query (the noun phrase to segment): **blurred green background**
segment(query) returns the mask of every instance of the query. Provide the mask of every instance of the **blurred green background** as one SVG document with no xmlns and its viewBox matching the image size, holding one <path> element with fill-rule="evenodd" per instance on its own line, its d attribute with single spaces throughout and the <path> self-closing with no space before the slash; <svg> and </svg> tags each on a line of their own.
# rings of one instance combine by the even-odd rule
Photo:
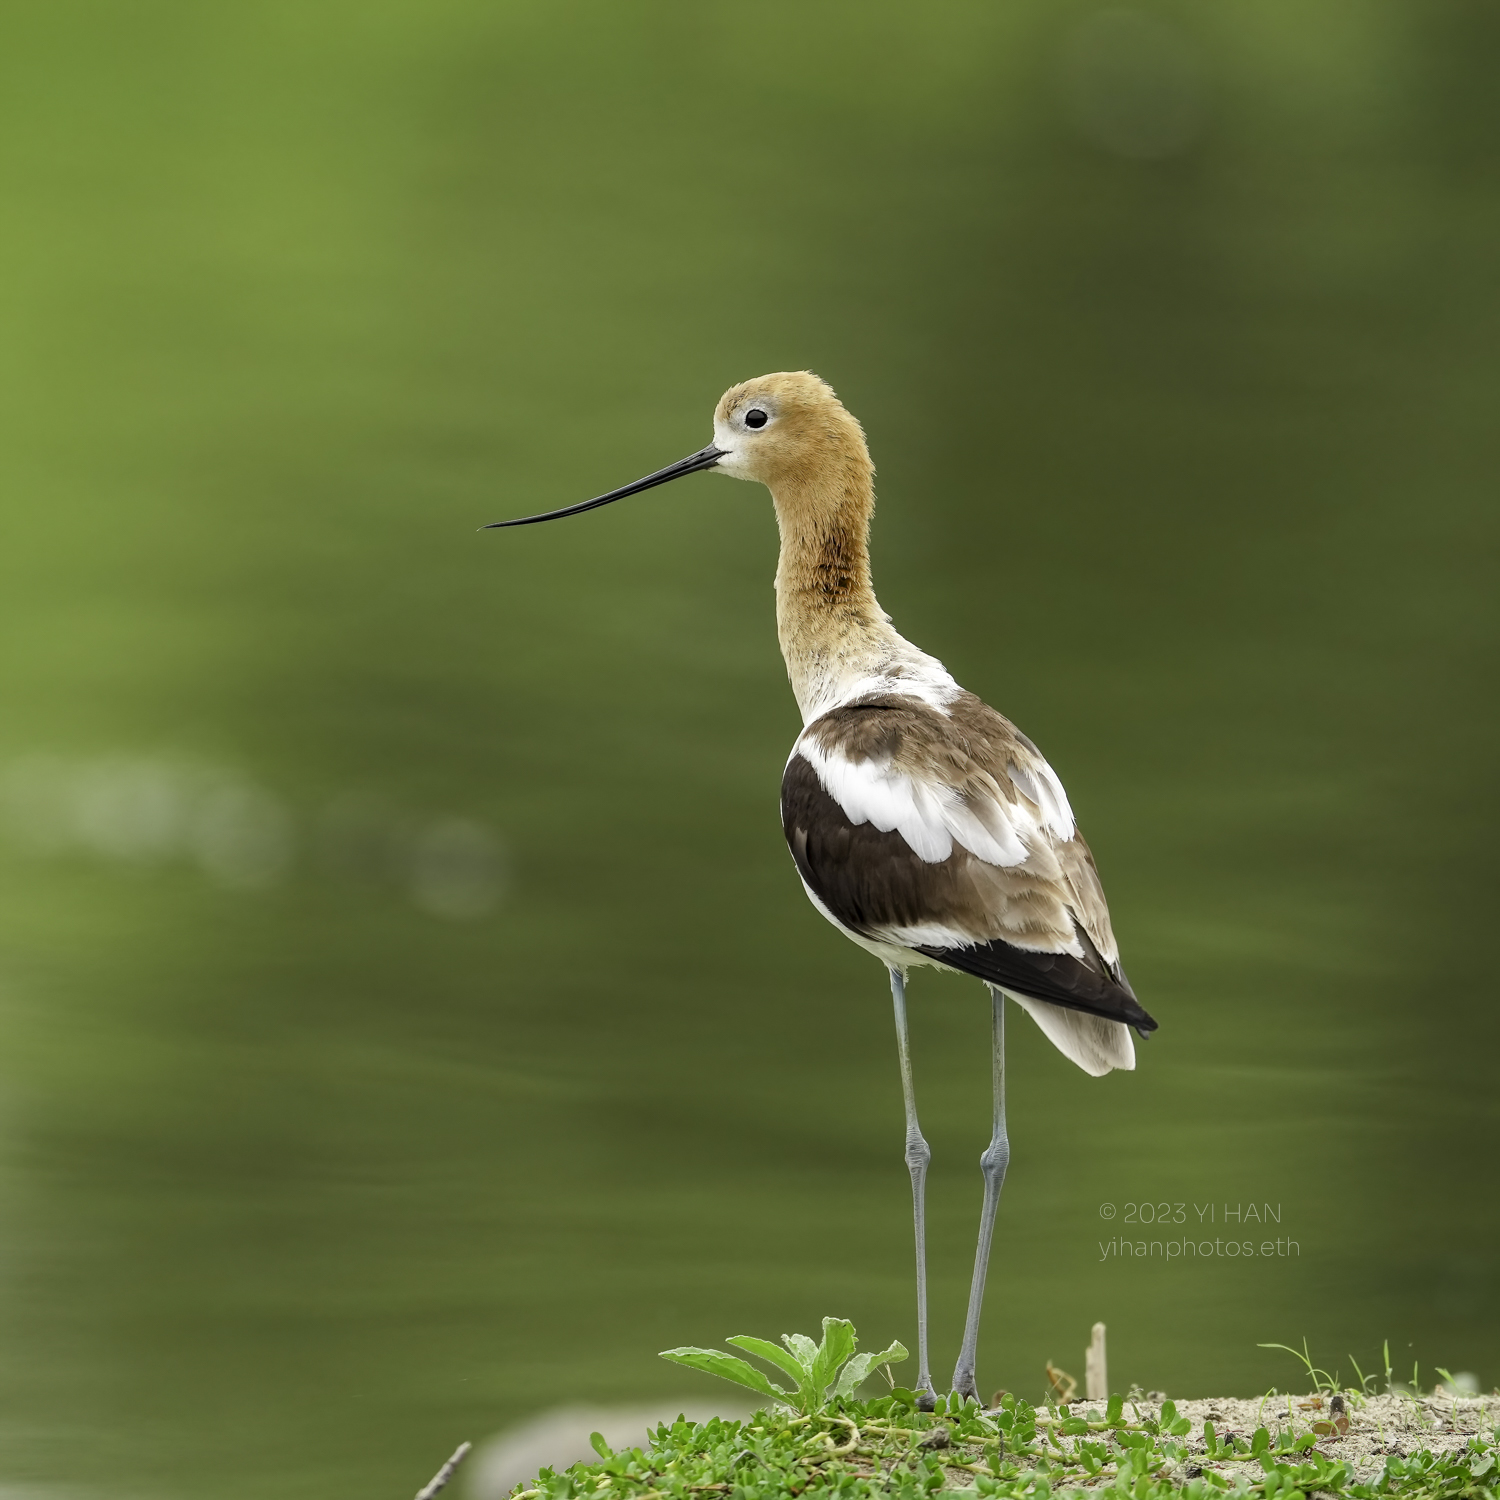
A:
<svg viewBox="0 0 1500 1500">
<path fill-rule="evenodd" d="M 884 975 L 808 906 L 780 838 L 776 791 L 798 720 L 774 641 L 775 523 L 764 491 L 703 476 L 555 528 L 478 534 L 480 523 L 587 498 L 701 447 L 722 388 L 768 369 L 816 368 L 866 424 L 880 470 L 876 582 L 899 627 L 1036 738 L 1063 777 L 1100 861 L 1132 980 L 1161 1025 L 1134 1075 L 1088 1080 L 1017 1014 L 1010 1048 L 1013 1146 L 981 1353 L 981 1380 L 1038 1395 L 1046 1358 L 1079 1372 L 1090 1323 L 1107 1320 L 1114 1382 L 1206 1395 L 1296 1384 L 1293 1362 L 1255 1343 L 1308 1339 L 1325 1365 L 1419 1360 L 1500 1380 L 1493 922 L 1500 184 L 1500 11 L 1477 0 L 1236 0 L 1210 8 L 821 0 L 108 4 L 57 0 L 0 19 L 0 454 L 5 502 L 0 567 L 0 1483 L 125 1494 L 346 1497 L 411 1493 L 455 1443 L 567 1400 L 626 1400 L 693 1389 L 655 1350 L 851 1316 L 869 1340 L 914 1337 L 899 1092 Z M 977 983 L 921 973 L 912 991 L 918 1087 L 930 1141 L 936 1370 L 950 1370 L 962 1319 L 987 1124 L 986 1008 Z M 1274 1206 L 1295 1256 L 1101 1262 L 1135 1202 Z"/>
</svg>

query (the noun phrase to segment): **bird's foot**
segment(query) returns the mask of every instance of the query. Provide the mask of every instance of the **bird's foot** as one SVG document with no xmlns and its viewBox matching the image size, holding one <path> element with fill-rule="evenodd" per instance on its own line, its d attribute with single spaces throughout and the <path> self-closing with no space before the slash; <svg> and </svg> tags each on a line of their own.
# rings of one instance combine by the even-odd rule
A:
<svg viewBox="0 0 1500 1500">
<path fill-rule="evenodd" d="M 963 1399 L 971 1399 L 979 1403 L 979 1398 L 976 1380 L 974 1372 L 961 1370 L 955 1372 L 953 1387 L 953 1393 Z"/>
</svg>

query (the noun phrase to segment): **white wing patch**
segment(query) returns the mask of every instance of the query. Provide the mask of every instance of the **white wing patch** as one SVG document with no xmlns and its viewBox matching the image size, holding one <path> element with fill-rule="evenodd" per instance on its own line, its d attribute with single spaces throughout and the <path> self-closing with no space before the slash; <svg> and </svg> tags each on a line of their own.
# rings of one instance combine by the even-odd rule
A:
<svg viewBox="0 0 1500 1500">
<path fill-rule="evenodd" d="M 1016 788 L 1039 809 L 1041 826 L 1063 843 L 1072 840 L 1076 831 L 1076 824 L 1068 798 L 1059 778 L 1048 763 L 1038 757 L 1034 768 L 1019 766 L 1013 759 L 1007 763 L 1007 771 Z"/>
<path fill-rule="evenodd" d="M 827 750 L 805 735 L 796 748 L 813 768 L 826 792 L 836 801 L 852 825 L 869 823 L 882 832 L 896 831 L 924 863 L 941 863 L 950 857 L 956 843 L 990 864 L 1009 866 L 1023 863 L 1028 852 L 997 799 L 985 811 L 991 814 L 984 820 L 953 788 L 919 779 L 890 765 L 870 760 L 851 761 L 835 749 Z"/>
<path fill-rule="evenodd" d="M 913 775 L 886 762 L 847 759 L 836 747 L 825 749 L 815 738 L 804 735 L 793 750 L 812 766 L 822 785 L 853 825 L 869 823 L 882 832 L 898 832 L 915 854 L 927 864 L 947 861 L 956 844 L 988 864 L 1007 868 L 1025 863 L 1032 845 L 1048 836 L 1065 842 L 1075 834 L 1072 813 L 1059 779 L 1042 760 L 1035 771 L 1009 764 L 1010 777 L 1027 802 L 1007 803 L 998 794 L 970 800 L 950 786 Z"/>
</svg>

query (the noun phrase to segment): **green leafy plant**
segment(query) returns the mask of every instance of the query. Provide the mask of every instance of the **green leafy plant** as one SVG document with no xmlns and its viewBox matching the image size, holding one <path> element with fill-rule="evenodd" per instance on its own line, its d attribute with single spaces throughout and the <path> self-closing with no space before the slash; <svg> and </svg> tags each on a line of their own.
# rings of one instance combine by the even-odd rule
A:
<svg viewBox="0 0 1500 1500">
<path fill-rule="evenodd" d="M 751 1336 L 732 1336 L 725 1341 L 774 1365 L 796 1382 L 792 1390 L 783 1389 L 747 1361 L 721 1350 L 685 1347 L 660 1352 L 663 1359 L 726 1379 L 772 1399 L 782 1401 L 804 1414 L 816 1413 L 834 1398 L 851 1398 L 872 1371 L 907 1358 L 907 1350 L 897 1341 L 881 1352 L 856 1354 L 857 1337 L 851 1321 L 824 1317 L 822 1342 L 815 1344 L 807 1335 L 782 1335 L 783 1347 Z"/>
</svg>

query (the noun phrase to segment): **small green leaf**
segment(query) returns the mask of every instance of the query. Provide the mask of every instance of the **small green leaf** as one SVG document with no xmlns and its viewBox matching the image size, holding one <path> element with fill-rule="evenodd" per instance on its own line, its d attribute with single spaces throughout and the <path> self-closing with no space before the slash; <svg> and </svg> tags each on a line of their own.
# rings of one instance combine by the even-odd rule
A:
<svg viewBox="0 0 1500 1500">
<path fill-rule="evenodd" d="M 1177 1409 L 1173 1400 L 1167 1399 L 1162 1404 L 1160 1411 L 1160 1421 L 1163 1427 L 1169 1427 L 1177 1418 Z"/>
<path fill-rule="evenodd" d="M 1250 1451 L 1252 1455 L 1261 1455 L 1269 1452 L 1270 1438 L 1268 1429 L 1263 1426 L 1256 1430 L 1251 1441 Z"/>
<path fill-rule="evenodd" d="M 821 1405 L 826 1390 L 833 1384 L 838 1372 L 853 1353 L 856 1346 L 855 1329 L 849 1320 L 824 1317 L 823 1322 L 823 1338 L 816 1351 L 811 1374 L 811 1380 L 815 1401 Z"/>
<path fill-rule="evenodd" d="M 786 1397 L 789 1393 L 772 1383 L 759 1371 L 745 1361 L 721 1351 L 688 1346 L 661 1352 L 660 1358 L 708 1373 L 741 1385 L 773 1399 Z"/>
<path fill-rule="evenodd" d="M 879 1353 L 856 1354 L 845 1367 L 834 1388 L 833 1394 L 842 1397 L 852 1397 L 866 1378 L 877 1369 L 888 1364 L 904 1361 L 908 1356 L 908 1351 L 898 1342 L 893 1342 L 889 1348 Z M 891 1394 L 908 1396 L 911 1404 L 915 1404 L 915 1395 L 897 1388 Z"/>
<path fill-rule="evenodd" d="M 590 1434 L 590 1443 L 596 1453 L 603 1459 L 608 1460 L 615 1456 L 613 1450 L 608 1446 L 600 1432 L 595 1431 Z"/>
<path fill-rule="evenodd" d="M 1109 1397 L 1105 1421 L 1113 1426 L 1121 1420 L 1123 1409 L 1123 1397 L 1117 1393 Z"/>
<path fill-rule="evenodd" d="M 807 1384 L 807 1372 L 788 1351 L 768 1341 L 750 1336 L 732 1336 L 725 1342 L 757 1355 L 778 1367 L 802 1388 Z"/>
<path fill-rule="evenodd" d="M 804 1367 L 810 1373 L 817 1356 L 817 1347 L 809 1337 L 799 1334 L 782 1335 L 782 1341 Z"/>
</svg>

